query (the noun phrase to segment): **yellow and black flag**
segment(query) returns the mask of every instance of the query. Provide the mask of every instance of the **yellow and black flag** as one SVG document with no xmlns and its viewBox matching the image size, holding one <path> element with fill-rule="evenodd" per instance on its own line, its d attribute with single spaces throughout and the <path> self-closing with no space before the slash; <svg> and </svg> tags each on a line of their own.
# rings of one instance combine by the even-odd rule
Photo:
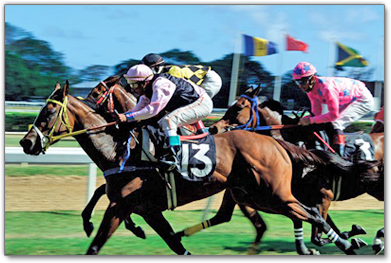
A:
<svg viewBox="0 0 391 263">
<path fill-rule="evenodd" d="M 337 53 L 338 57 L 337 61 L 334 65 L 338 68 L 345 67 L 364 67 L 369 65 L 369 62 L 362 57 L 357 51 L 353 49 L 341 44 L 342 43 L 337 42 Z"/>
</svg>

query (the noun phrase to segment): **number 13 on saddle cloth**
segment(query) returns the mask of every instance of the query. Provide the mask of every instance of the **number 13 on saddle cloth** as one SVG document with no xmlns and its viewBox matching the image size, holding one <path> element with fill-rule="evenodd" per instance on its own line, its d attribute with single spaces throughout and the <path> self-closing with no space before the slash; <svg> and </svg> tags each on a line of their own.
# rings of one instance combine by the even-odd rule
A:
<svg viewBox="0 0 391 263">
<path fill-rule="evenodd" d="M 182 140 L 181 150 L 178 155 L 178 159 L 180 160 L 180 172 L 183 178 L 190 181 L 209 181 L 216 167 L 216 150 L 214 137 L 212 135 L 208 135 L 200 139 Z M 157 159 L 155 155 L 155 143 L 151 139 L 147 130 L 143 129 L 142 135 L 142 144 L 143 150 L 141 155 L 142 161 L 150 161 L 157 162 Z"/>
</svg>

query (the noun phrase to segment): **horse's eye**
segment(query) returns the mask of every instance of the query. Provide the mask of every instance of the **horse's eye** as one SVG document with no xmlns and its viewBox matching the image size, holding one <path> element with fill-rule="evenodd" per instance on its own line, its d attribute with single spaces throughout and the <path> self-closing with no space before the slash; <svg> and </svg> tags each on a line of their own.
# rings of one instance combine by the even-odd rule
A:
<svg viewBox="0 0 391 263">
<path fill-rule="evenodd" d="M 97 98 L 99 94 L 97 93 L 92 93 L 92 96 L 95 98 Z"/>
</svg>

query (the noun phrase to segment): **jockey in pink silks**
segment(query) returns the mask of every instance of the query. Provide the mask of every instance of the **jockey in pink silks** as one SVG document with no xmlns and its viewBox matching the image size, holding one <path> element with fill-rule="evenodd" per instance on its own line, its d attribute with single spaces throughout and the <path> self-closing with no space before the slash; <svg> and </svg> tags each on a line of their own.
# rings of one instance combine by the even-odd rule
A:
<svg viewBox="0 0 391 263">
<path fill-rule="evenodd" d="M 334 128 L 336 133 L 333 140 L 334 149 L 343 157 L 345 146 L 345 138 L 342 131 L 348 126 L 368 113 L 372 111 L 373 103 L 373 96 L 363 82 L 349 78 L 339 77 L 318 77 L 316 69 L 313 65 L 307 62 L 301 62 L 293 69 L 293 78 L 295 82 L 303 92 L 307 93 L 309 99 L 311 103 L 311 109 L 315 116 L 314 117 L 306 116 L 299 121 L 299 125 L 305 126 L 310 124 L 331 122 Z M 328 105 L 328 113 L 322 114 L 322 104 Z"/>
<path fill-rule="evenodd" d="M 131 90 L 139 95 L 139 100 L 134 109 L 119 116 L 121 122 L 129 122 L 149 119 L 157 115 L 163 111 L 168 113 L 157 122 L 164 132 L 166 136 L 171 155 L 163 157 L 160 161 L 168 165 L 172 168 L 178 167 L 178 162 L 176 155 L 180 149 L 180 140 L 176 129 L 185 125 L 192 124 L 208 116 L 212 111 L 213 107 L 213 103 L 211 99 L 202 88 L 183 79 L 174 77 L 168 74 L 154 74 L 148 66 L 142 64 L 131 67 L 124 76 L 130 86 Z"/>
</svg>

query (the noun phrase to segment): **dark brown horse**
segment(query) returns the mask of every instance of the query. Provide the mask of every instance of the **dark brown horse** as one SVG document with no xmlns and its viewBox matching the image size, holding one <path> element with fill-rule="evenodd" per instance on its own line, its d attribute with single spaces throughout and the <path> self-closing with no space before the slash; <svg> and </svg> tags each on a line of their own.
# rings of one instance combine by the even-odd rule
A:
<svg viewBox="0 0 391 263">
<path fill-rule="evenodd" d="M 262 107 L 262 105 L 255 104 L 259 89 L 249 90 L 243 96 L 239 97 L 236 103 L 229 108 L 222 119 L 209 127 L 210 133 L 220 133 L 232 128 L 246 128 L 250 130 L 257 130 L 257 126 L 261 132 L 267 132 L 275 138 L 280 139 L 284 138 L 289 141 L 294 142 L 303 141 L 310 142 L 306 146 L 312 148 L 315 144 L 316 136 L 314 136 L 314 132 L 311 128 L 292 125 L 297 122 L 299 118 L 294 119 L 281 115 L 282 109 L 278 112 L 272 111 L 267 107 Z M 375 160 L 380 161 L 380 169 L 383 170 L 384 154 L 384 133 L 375 133 L 370 134 L 375 146 Z M 328 216 L 328 210 L 330 203 L 334 196 L 332 192 L 325 189 L 319 189 L 324 195 L 322 202 L 318 204 L 321 213 L 333 227 L 336 231 L 336 227 Z M 378 191 L 369 191 L 368 193 L 381 201 L 384 201 L 384 189 L 378 189 Z M 319 235 L 315 235 L 318 231 L 314 229 L 312 240 L 314 243 L 320 245 L 324 244 Z M 281 127 L 285 126 L 292 127 L 284 131 L 284 136 L 281 136 L 280 130 L 269 130 L 273 127 Z M 272 106 L 273 110 L 283 108 L 275 103 L 265 103 L 264 105 Z M 281 120 L 287 122 L 287 125 L 282 125 Z M 319 126 L 323 128 L 328 126 Z M 296 188 L 293 184 L 293 190 Z M 257 117 L 261 119 L 257 121 Z M 355 233 L 350 233 L 349 236 Z M 353 196 L 346 199 L 353 198 Z"/>
<path fill-rule="evenodd" d="M 302 162 L 302 166 L 330 167 L 324 160 L 312 153 L 298 148 L 295 156 L 290 156 L 281 144 L 269 137 L 244 131 L 235 131 L 214 137 L 216 149 L 216 168 L 210 181 L 200 183 L 187 181 L 176 175 L 178 206 L 213 195 L 227 188 L 232 191 L 234 200 L 240 204 L 249 206 L 255 209 L 285 215 L 295 222 L 304 221 L 317 226 L 330 237 L 341 250 L 348 254 L 355 254 L 353 245 L 339 237 L 324 220 L 315 207 L 307 207 L 297 200 L 291 192 L 291 184 L 293 169 L 291 157 L 294 164 Z M 126 159 L 124 155 L 127 138 L 127 130 L 118 130 L 101 116 L 81 101 L 68 94 L 68 82 L 62 87 L 58 84 L 34 123 L 33 127 L 20 142 L 26 154 L 38 155 L 58 140 L 59 136 L 73 135 L 92 160 L 103 170 L 118 169 Z M 86 254 L 97 254 L 122 221 L 131 213 L 139 214 L 164 240 L 176 254 L 189 254 L 161 212 L 167 209 L 166 185 L 156 173 L 155 167 L 151 170 L 141 166 L 139 146 L 132 143 L 128 164 L 135 170 L 111 175 L 106 177 L 108 195 L 110 202 L 96 236 Z M 345 168 L 332 165 L 343 173 Z M 348 169 L 358 169 L 350 165 Z"/>
</svg>

